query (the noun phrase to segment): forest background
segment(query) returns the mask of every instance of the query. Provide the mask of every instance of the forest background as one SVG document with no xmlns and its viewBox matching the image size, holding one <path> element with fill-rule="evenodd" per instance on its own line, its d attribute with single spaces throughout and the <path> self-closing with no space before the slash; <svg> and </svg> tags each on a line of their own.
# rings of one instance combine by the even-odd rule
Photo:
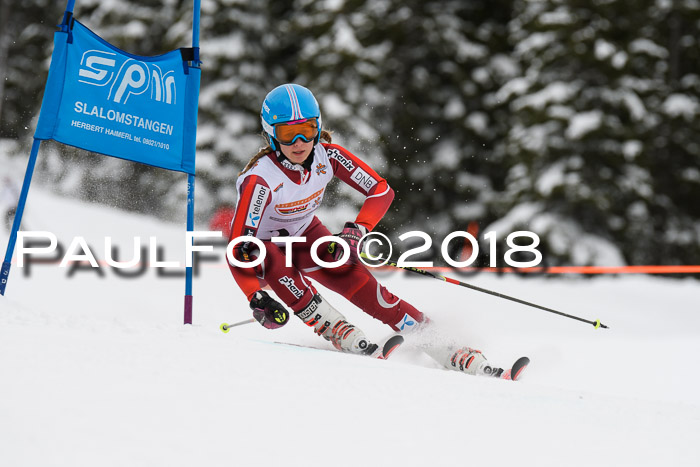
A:
<svg viewBox="0 0 700 467">
<path fill-rule="evenodd" d="M 389 181 L 398 196 L 378 229 L 394 237 L 418 228 L 440 239 L 449 232 L 478 226 L 481 233 L 495 229 L 501 238 L 519 229 L 538 233 L 547 265 L 700 265 L 700 141 L 698 135 L 700 107 L 700 0 L 257 0 L 201 0 L 202 79 L 197 142 L 196 219 L 203 224 L 220 205 L 236 203 L 236 175 L 262 144 L 259 109 L 266 92 L 284 81 L 308 86 L 318 97 L 327 129 L 333 130 L 334 139 L 365 160 Z M 2 151 L 14 158 L 27 158 L 52 51 L 52 35 L 66 5 L 63 0 L 0 0 L 0 133 Z M 42 146 L 35 179 L 56 192 L 184 223 L 186 185 L 183 175 L 48 143 Z M 192 3 L 188 0 L 77 0 L 75 17 L 113 44 L 134 54 L 155 55 L 191 44 Z M 340 212 L 363 201 L 348 187 L 338 184 L 335 196 L 326 196 L 326 203 Z M 8 173 L 19 183 L 23 174 Z"/>
</svg>

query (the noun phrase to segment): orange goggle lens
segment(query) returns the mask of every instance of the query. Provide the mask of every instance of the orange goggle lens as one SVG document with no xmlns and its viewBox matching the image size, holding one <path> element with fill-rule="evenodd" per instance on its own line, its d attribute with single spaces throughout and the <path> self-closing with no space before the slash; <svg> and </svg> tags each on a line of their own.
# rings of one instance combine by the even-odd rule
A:
<svg viewBox="0 0 700 467">
<path fill-rule="evenodd" d="M 291 145 L 299 138 L 306 142 L 309 142 L 314 140 L 318 134 L 318 130 L 317 119 L 313 118 L 302 121 L 298 121 L 289 123 L 283 123 L 275 125 L 275 139 L 280 143 L 286 145 Z"/>
</svg>

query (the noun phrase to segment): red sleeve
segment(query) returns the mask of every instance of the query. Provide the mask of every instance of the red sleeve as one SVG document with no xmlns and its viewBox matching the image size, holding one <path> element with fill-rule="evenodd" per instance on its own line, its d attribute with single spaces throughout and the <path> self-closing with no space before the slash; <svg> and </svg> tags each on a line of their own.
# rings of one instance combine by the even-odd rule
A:
<svg viewBox="0 0 700 467">
<path fill-rule="evenodd" d="M 389 208 L 394 198 L 394 192 L 385 179 L 381 177 L 371 168 L 356 156 L 341 146 L 330 144 L 323 144 L 327 151 L 335 176 L 367 197 L 357 216 L 355 223 L 362 225 L 370 231 L 378 224 Z"/>
<path fill-rule="evenodd" d="M 235 213 L 232 220 L 229 241 L 241 236 L 256 236 L 260 221 L 265 209 L 271 203 L 271 191 L 267 183 L 260 177 L 256 175 L 251 175 L 245 178 L 239 189 Z M 260 289 L 260 284 L 252 268 L 238 268 L 228 264 L 234 278 L 243 292 L 249 300 L 256 291 Z"/>
</svg>

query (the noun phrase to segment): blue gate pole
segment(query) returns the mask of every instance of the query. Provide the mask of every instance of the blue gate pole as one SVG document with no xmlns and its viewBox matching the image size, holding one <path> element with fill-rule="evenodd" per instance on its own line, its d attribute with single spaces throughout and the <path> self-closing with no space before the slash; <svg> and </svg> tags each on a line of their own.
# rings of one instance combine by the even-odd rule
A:
<svg viewBox="0 0 700 467">
<path fill-rule="evenodd" d="M 192 44 L 193 48 L 198 49 L 199 47 L 200 23 L 200 0 L 194 0 L 193 11 L 193 35 Z M 194 58 L 198 61 L 198 56 Z"/>
<path fill-rule="evenodd" d="M 193 301 L 192 288 L 192 266 L 186 267 L 186 284 L 185 297 L 184 320 L 184 324 L 192 324 Z M 194 231 L 194 188 L 195 176 L 190 174 L 188 177 L 187 204 L 187 231 Z M 186 261 L 191 261 L 192 257 L 186 259 Z M 190 242 L 193 240 L 187 240 Z"/>
<path fill-rule="evenodd" d="M 200 20 L 200 0 L 194 0 L 193 5 L 193 18 L 192 41 L 192 46 L 194 50 L 194 65 L 199 67 L 199 42 Z M 193 305 L 192 284 L 192 266 L 186 268 L 186 283 L 184 313 L 184 324 L 192 324 Z M 194 231 L 194 199 L 195 177 L 193 174 L 188 174 L 187 205 L 187 231 Z"/>
<path fill-rule="evenodd" d="M 63 24 L 67 24 L 67 19 L 72 15 L 74 7 L 75 0 L 68 0 L 67 4 L 66 9 L 64 12 L 64 17 Z"/>
<path fill-rule="evenodd" d="M 19 230 L 29 188 L 33 174 L 38 152 L 42 141 L 35 138 L 32 147 L 27 167 L 25 173 L 24 181 L 19 199 L 8 244 L 4 261 L 0 270 L 0 295 L 4 295 L 10 270 L 12 257 L 14 252 L 17 234 Z"/>
</svg>

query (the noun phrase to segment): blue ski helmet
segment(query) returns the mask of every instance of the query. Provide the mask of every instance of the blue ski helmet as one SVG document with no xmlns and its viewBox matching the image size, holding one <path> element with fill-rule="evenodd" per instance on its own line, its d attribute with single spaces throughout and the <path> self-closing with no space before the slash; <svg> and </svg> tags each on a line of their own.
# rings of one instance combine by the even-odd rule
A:
<svg viewBox="0 0 700 467">
<path fill-rule="evenodd" d="M 280 150 L 279 145 L 275 138 L 274 124 L 284 123 L 313 118 L 317 118 L 318 126 L 318 133 L 314 140 L 314 145 L 319 142 L 322 125 L 320 108 L 313 94 L 309 89 L 297 84 L 283 84 L 269 92 L 263 102 L 261 112 L 261 120 L 268 142 L 273 150 Z"/>
</svg>

